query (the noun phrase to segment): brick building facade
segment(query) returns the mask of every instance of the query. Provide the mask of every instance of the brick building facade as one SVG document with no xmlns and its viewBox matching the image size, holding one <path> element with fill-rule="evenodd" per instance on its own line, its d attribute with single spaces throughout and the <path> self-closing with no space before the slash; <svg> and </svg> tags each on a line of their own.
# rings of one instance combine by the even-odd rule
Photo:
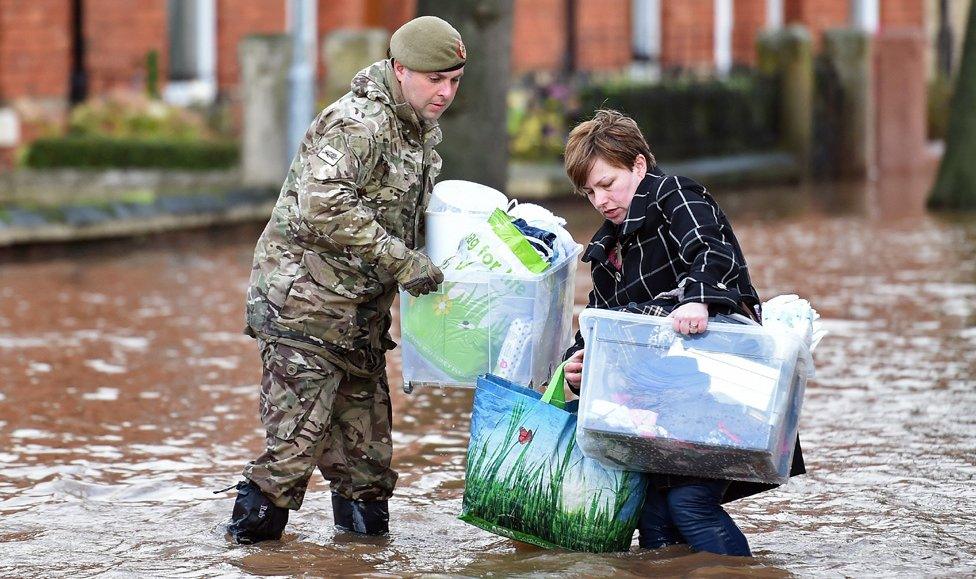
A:
<svg viewBox="0 0 976 579">
<path fill-rule="evenodd" d="M 248 34 L 285 32 L 287 23 L 286 0 L 235 1 L 231 0 L 0 0 L 0 110 L 35 111 L 21 114 L 20 140 L 31 137 L 31 114 L 64 115 L 73 94 L 99 95 L 118 88 L 140 90 L 146 87 L 148 54 L 155 51 L 163 93 L 178 100 L 182 86 L 188 95 L 235 98 L 239 73 L 237 45 Z M 640 63 L 665 70 L 674 68 L 706 71 L 755 63 L 755 38 L 764 28 L 797 23 L 809 27 L 817 43 L 825 29 L 851 23 L 852 0 L 514 0 L 512 73 L 559 70 L 568 65 L 579 71 L 619 71 Z M 339 28 L 381 27 L 391 31 L 414 14 L 417 0 L 317 0 L 317 31 L 320 39 Z M 876 0 L 878 26 L 925 28 L 928 0 Z M 193 12 L 203 6 L 205 21 L 187 35 L 174 22 L 174 5 Z M 192 51 L 177 51 L 181 43 L 197 43 Z M 5 131 L 0 126 L 0 148 L 11 144 L 3 142 Z M 320 78 L 328 64 L 319 63 Z M 196 74 L 196 84 L 185 82 Z"/>
<path fill-rule="evenodd" d="M 0 99 L 10 100 L 25 97 L 41 99 L 59 99 L 67 96 L 70 71 L 70 46 L 69 21 L 70 15 L 67 4 L 61 0 L 0 0 Z"/>
</svg>

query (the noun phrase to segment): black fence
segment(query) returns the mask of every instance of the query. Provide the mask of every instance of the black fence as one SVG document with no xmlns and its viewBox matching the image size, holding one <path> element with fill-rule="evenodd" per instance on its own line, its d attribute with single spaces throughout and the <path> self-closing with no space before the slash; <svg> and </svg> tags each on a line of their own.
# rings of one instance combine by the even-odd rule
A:
<svg viewBox="0 0 976 579">
<path fill-rule="evenodd" d="M 615 109 L 634 118 L 644 133 L 655 156 L 664 161 L 774 150 L 780 141 L 779 118 L 779 86 L 776 80 L 752 71 L 741 71 L 722 79 L 703 80 L 699 79 L 667 78 L 657 83 L 639 84 L 629 83 L 594 85 L 582 88 L 580 95 L 580 108 L 573 125 L 590 117 L 594 110 L 604 108 Z"/>
</svg>

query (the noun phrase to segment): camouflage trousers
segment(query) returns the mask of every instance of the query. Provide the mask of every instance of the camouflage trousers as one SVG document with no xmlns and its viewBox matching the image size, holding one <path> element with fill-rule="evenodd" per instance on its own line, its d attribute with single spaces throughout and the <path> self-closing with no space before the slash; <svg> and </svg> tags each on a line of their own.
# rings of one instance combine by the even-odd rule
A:
<svg viewBox="0 0 976 579">
<path fill-rule="evenodd" d="M 261 420 L 266 430 L 266 448 L 258 458 L 244 467 L 243 476 L 254 483 L 279 507 L 297 510 L 302 504 L 309 480 L 316 466 L 330 483 L 333 491 L 351 500 L 383 500 L 391 497 L 398 475 L 391 467 L 392 453 L 391 426 L 392 410 L 385 368 L 368 378 L 350 375 L 318 355 L 287 346 L 259 340 L 263 367 L 260 407 Z"/>
</svg>

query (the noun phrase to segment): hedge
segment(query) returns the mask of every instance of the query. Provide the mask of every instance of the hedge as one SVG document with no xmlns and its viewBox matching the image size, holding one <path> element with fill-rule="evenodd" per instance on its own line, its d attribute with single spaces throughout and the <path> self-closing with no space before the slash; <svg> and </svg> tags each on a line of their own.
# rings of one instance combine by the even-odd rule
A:
<svg viewBox="0 0 976 579">
<path fill-rule="evenodd" d="M 652 153 L 662 161 L 724 155 L 775 149 L 779 140 L 779 123 L 778 86 L 775 80 L 752 73 L 738 73 L 726 79 L 700 80 L 668 79 L 652 84 L 614 84 L 594 85 L 584 88 L 581 93 L 581 108 L 576 123 L 589 118 L 595 109 L 606 108 L 616 109 L 634 118 L 648 140 Z"/>
<path fill-rule="evenodd" d="M 197 170 L 220 169 L 234 167 L 239 161 L 240 153 L 238 144 L 233 142 L 118 138 L 68 136 L 70 137 L 42 138 L 32 143 L 24 161 L 26 166 L 34 168 L 70 167 L 75 168 L 155 168 Z"/>
</svg>

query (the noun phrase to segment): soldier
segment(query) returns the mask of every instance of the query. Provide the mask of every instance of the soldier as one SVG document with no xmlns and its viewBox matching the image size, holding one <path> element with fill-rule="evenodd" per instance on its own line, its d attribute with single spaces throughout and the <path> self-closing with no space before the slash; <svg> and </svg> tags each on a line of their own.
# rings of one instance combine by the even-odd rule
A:
<svg viewBox="0 0 976 579">
<path fill-rule="evenodd" d="M 321 112 L 310 126 L 291 165 L 269 223 L 257 242 L 246 302 L 247 333 L 257 339 L 263 366 L 260 413 L 266 432 L 266 448 L 258 458 L 245 466 L 228 530 L 240 544 L 280 538 L 290 511 L 299 509 L 315 466 L 330 483 L 335 524 L 341 529 L 370 535 L 388 533 L 388 503 L 398 476 L 392 468 L 391 408 L 384 353 L 395 346 L 389 335 L 392 305 L 398 286 L 416 296 L 434 291 L 444 276 L 419 248 L 423 245 L 423 215 L 442 160 L 433 148 L 442 139 L 437 120 L 455 98 L 467 56 L 459 32 L 440 18 L 425 16 L 407 22 L 390 37 L 389 59 L 376 62 L 353 77 L 351 91 Z"/>
</svg>

